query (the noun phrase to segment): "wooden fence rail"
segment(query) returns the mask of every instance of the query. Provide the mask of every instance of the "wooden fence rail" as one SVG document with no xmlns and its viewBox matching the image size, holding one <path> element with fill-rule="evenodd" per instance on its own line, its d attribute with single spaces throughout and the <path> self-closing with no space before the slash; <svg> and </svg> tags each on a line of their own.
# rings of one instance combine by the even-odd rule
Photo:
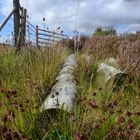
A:
<svg viewBox="0 0 140 140">
<path fill-rule="evenodd" d="M 59 33 L 52 31 L 47 31 L 49 30 L 40 29 L 37 25 L 36 28 L 36 38 L 37 42 L 36 40 L 36 46 L 40 47 L 40 42 L 45 42 L 43 43 L 47 45 L 45 46 L 51 46 L 60 41 L 64 39 L 68 39 L 68 36 L 64 34 Z"/>
<path fill-rule="evenodd" d="M 4 20 L 0 25 L 0 31 L 1 31 L 8 21 L 11 17 L 15 11 L 15 8 L 13 8 L 13 9 L 10 13 Z"/>
</svg>

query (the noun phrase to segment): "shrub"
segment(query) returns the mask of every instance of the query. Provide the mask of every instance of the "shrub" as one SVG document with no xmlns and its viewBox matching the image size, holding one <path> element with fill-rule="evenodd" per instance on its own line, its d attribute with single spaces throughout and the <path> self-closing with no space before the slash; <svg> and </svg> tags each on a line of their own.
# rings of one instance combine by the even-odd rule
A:
<svg viewBox="0 0 140 140">
<path fill-rule="evenodd" d="M 100 27 L 98 28 L 97 28 L 94 34 L 95 35 L 116 35 L 116 30 L 112 28 L 111 28 L 104 30 Z"/>
</svg>

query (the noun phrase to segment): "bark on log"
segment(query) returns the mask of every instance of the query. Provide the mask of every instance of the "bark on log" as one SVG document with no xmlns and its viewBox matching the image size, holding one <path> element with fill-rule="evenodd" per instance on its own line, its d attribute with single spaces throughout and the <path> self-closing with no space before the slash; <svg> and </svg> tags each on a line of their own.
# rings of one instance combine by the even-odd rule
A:
<svg viewBox="0 0 140 140">
<path fill-rule="evenodd" d="M 62 69 L 61 70 L 57 78 L 56 79 L 56 84 L 53 86 L 50 94 L 46 99 L 40 108 L 40 111 L 51 109 L 62 109 L 68 112 L 75 112 L 76 106 L 76 95 L 77 93 L 76 88 L 76 84 L 73 73 L 74 73 L 74 68 L 76 64 L 76 59 L 74 54 L 73 54 L 69 56 L 65 62 Z"/>
</svg>

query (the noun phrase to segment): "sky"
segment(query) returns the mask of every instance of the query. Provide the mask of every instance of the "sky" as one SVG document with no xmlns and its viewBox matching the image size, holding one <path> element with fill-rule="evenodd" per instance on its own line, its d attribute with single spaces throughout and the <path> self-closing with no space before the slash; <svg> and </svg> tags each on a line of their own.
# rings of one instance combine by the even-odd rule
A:
<svg viewBox="0 0 140 140">
<path fill-rule="evenodd" d="M 119 34 L 126 33 L 135 32 L 140 29 L 140 0 L 20 0 L 21 5 L 28 10 L 29 19 L 28 20 L 34 25 L 39 25 L 39 27 L 43 28 L 45 23 L 45 27 L 49 27 L 50 30 L 56 30 L 56 28 L 61 27 L 62 31 L 63 29 L 65 33 L 69 35 L 72 36 L 72 33 L 75 28 L 81 33 L 88 34 L 92 34 L 98 26 L 99 27 L 107 28 L 110 27 L 114 27 L 117 31 Z M 13 0 L 0 0 L 0 24 L 2 21 L 8 14 L 12 9 L 12 4 Z M 9 39 L 10 38 L 10 34 L 13 30 L 13 19 L 11 18 L 10 20 L 1 32 L 0 35 L 3 36 L 0 40 L 9 35 Z M 44 16 L 46 20 L 44 24 L 43 20 L 43 18 Z"/>
</svg>

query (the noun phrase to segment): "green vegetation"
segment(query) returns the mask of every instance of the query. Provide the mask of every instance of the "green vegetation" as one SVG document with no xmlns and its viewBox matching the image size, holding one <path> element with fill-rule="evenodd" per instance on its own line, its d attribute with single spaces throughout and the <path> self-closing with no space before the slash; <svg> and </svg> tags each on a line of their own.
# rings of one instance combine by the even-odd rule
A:
<svg viewBox="0 0 140 140">
<path fill-rule="evenodd" d="M 77 84 L 78 94 L 79 92 L 78 101 L 77 117 L 79 124 L 81 121 L 80 127 L 78 129 L 79 139 L 96 140 L 114 140 L 123 139 L 121 140 L 128 139 L 139 139 L 140 131 L 139 132 L 140 122 L 139 102 L 140 90 L 139 83 L 135 79 L 131 80 L 129 78 L 125 80 L 122 87 L 118 90 L 116 90 L 112 91 L 112 87 L 116 84 L 115 83 L 111 86 L 107 88 L 102 86 L 103 81 L 102 80 L 98 75 L 97 70 L 98 62 L 105 61 L 102 59 L 98 59 L 92 55 L 90 61 L 87 60 L 87 55 L 85 54 L 80 54 L 76 57 L 80 58 L 78 60 L 78 64 L 75 75 L 78 82 Z"/>
<path fill-rule="evenodd" d="M 65 48 L 43 48 L 40 50 L 34 48 L 30 48 L 24 49 L 21 54 L 16 55 L 14 49 L 6 48 L 1 47 L 0 58 L 0 139 L 9 139 L 13 136 L 13 139 L 21 139 L 26 138 L 33 139 L 37 139 L 35 131 L 36 123 L 38 116 L 39 112 L 39 108 L 42 103 L 44 98 L 46 97 L 50 90 L 50 89 L 54 83 L 56 77 L 64 61 L 68 54 L 68 50 Z"/>
<path fill-rule="evenodd" d="M 101 35 L 99 36 L 104 35 L 116 35 L 116 30 L 112 28 L 111 28 L 104 30 L 100 27 L 98 28 L 97 28 L 93 35 Z"/>
<path fill-rule="evenodd" d="M 137 35 L 125 38 L 120 38 L 116 36 L 106 35 L 108 36 L 94 36 L 85 40 L 83 51 L 79 52 L 76 52 L 77 62 L 75 70 L 75 78 L 77 82 L 77 88 L 78 94 L 76 100 L 77 104 L 76 113 L 68 113 L 61 110 L 49 110 L 42 113 L 39 112 L 39 108 L 43 101 L 49 93 L 57 75 L 65 59 L 70 51 L 63 47 L 43 48 L 41 50 L 33 49 L 26 49 L 19 55 L 16 56 L 13 49 L 2 50 L 0 54 L 0 127 L 1 139 L 10 139 L 14 138 L 14 140 L 24 139 L 39 140 L 140 140 L 140 113 L 139 109 L 140 107 L 139 103 L 140 91 L 140 75 L 139 62 L 140 58 L 139 53 L 140 47 Z M 128 76 L 123 79 L 122 85 L 115 88 L 117 82 L 113 81 L 109 85 L 104 84 L 102 77 L 100 77 L 97 71 L 100 63 L 105 61 L 112 56 L 118 61 L 117 69 L 118 67 L 128 73 Z"/>
</svg>

